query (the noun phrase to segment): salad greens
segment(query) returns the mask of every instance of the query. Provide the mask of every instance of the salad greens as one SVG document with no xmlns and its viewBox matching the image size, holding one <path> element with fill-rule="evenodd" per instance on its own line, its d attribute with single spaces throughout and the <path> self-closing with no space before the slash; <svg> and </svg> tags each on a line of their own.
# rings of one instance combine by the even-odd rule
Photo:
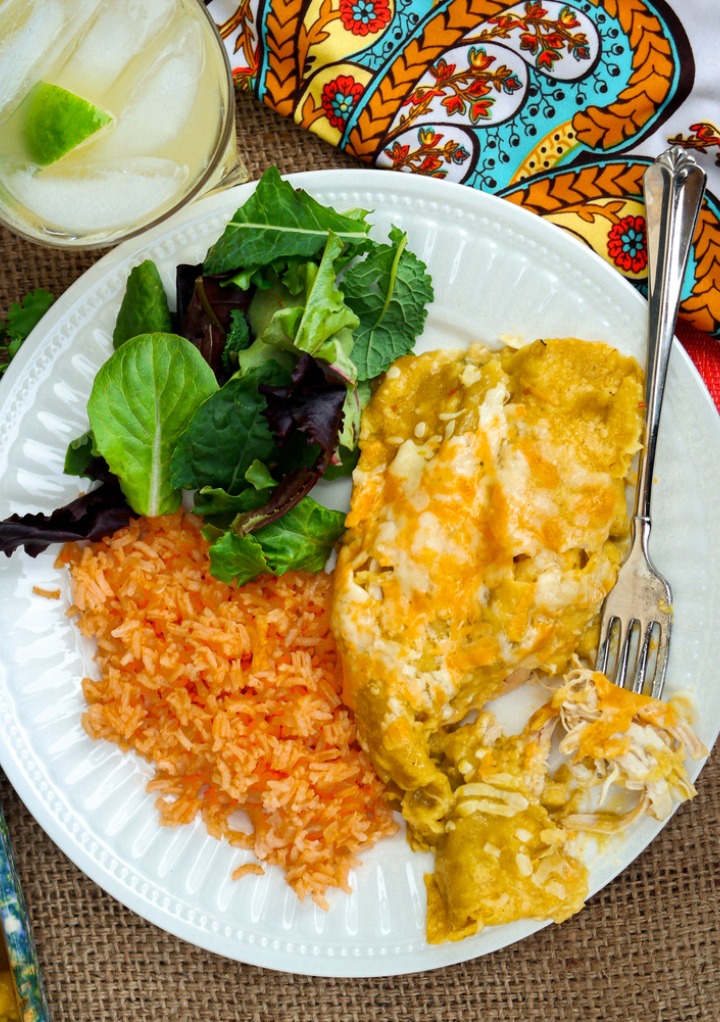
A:
<svg viewBox="0 0 720 1022">
<path fill-rule="evenodd" d="M 54 296 L 45 289 L 39 288 L 29 292 L 22 301 L 11 303 L 5 318 L 0 318 L 0 378 L 4 374 L 10 363 L 24 341 L 54 301 Z"/>
<path fill-rule="evenodd" d="M 113 346 L 117 349 L 123 342 L 143 333 L 172 332 L 172 319 L 163 284 L 157 267 L 152 260 L 146 260 L 131 269 L 126 286 L 126 291 L 119 310 L 113 334 Z"/>
<path fill-rule="evenodd" d="M 199 352 L 183 338 L 167 333 L 145 333 L 125 341 L 100 368 L 95 378 L 88 404 L 88 411 L 95 450 L 103 457 L 118 480 L 129 504 L 136 513 L 150 517 L 176 512 L 181 502 L 181 490 L 171 482 L 170 464 L 175 446 L 204 400 L 216 392 L 218 386 L 214 374 Z"/>
<path fill-rule="evenodd" d="M 344 528 L 344 515 L 319 504 L 310 494 L 318 479 L 349 473 L 355 465 L 361 412 L 374 381 L 397 357 L 412 350 L 434 292 L 424 264 L 408 249 L 406 235 L 393 226 L 386 243 L 371 239 L 367 210 L 337 212 L 290 185 L 273 167 L 264 174 L 250 198 L 238 209 L 200 265 L 177 267 L 175 309 L 172 313 L 157 267 L 148 259 L 131 271 L 113 335 L 114 352 L 97 373 L 88 404 L 90 430 L 68 446 L 65 470 L 100 481 L 80 527 L 95 539 L 100 526 L 89 519 L 109 515 L 108 500 L 118 516 L 169 514 L 190 493 L 194 512 L 202 517 L 214 576 L 241 584 L 264 572 L 279 574 L 291 569 L 321 570 Z M 0 524 L 0 549 L 9 554 L 18 546 L 37 554 L 67 522 L 61 517 L 30 515 Z"/>
<path fill-rule="evenodd" d="M 266 525 L 253 534 L 239 535 L 231 529 L 222 532 L 210 548 L 211 573 L 220 580 L 242 584 L 262 573 L 281 574 L 290 569 L 313 571 L 322 570 L 335 544 L 344 531 L 345 514 L 324 507 L 307 495 L 303 500 L 277 520 Z"/>
</svg>

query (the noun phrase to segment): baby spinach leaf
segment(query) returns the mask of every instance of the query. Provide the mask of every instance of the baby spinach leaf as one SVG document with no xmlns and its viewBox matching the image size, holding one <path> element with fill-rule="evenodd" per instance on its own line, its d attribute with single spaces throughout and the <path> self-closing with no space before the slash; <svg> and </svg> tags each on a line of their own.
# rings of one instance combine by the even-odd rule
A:
<svg viewBox="0 0 720 1022">
<path fill-rule="evenodd" d="M 287 375 L 276 362 L 269 360 L 245 376 L 233 378 L 198 407 L 183 435 L 179 438 L 172 457 L 170 474 L 173 487 L 189 489 L 211 486 L 236 494 L 247 486 L 245 474 L 255 460 L 266 462 L 272 458 L 276 445 L 265 416 L 268 400 L 257 390 L 260 381 L 276 385 L 287 381 Z"/>
<path fill-rule="evenodd" d="M 136 513 L 153 516 L 169 513 L 179 508 L 181 494 L 170 478 L 170 462 L 173 449 L 201 403 L 218 388 L 214 374 L 197 350 L 185 339 L 171 333 L 141 334 L 123 343 L 98 370 L 88 402 L 88 411 L 96 449 L 106 460 L 112 472 L 118 479 L 128 502 Z"/>
<path fill-rule="evenodd" d="M 149 259 L 132 268 L 128 276 L 125 293 L 118 314 L 113 334 L 113 345 L 116 349 L 127 340 L 138 335 L 159 332 L 168 332 L 172 330 L 171 315 L 165 290 L 156 264 Z"/>
<path fill-rule="evenodd" d="M 208 274 L 227 274 L 242 271 L 246 278 L 257 268 L 291 257 L 311 259 L 324 249 L 329 232 L 337 234 L 343 242 L 356 246 L 365 243 L 369 230 L 365 211 L 358 210 L 342 213 L 323 205 L 302 190 L 298 190 L 282 179 L 276 167 L 270 167 L 262 176 L 252 196 L 236 211 L 221 237 L 209 250 L 204 261 L 204 272 Z"/>
<path fill-rule="evenodd" d="M 406 248 L 406 236 L 398 228 L 391 228 L 391 245 L 373 243 L 364 259 L 356 261 L 345 271 L 341 284 L 347 303 L 359 317 L 360 323 L 354 332 L 353 360 L 358 368 L 358 380 L 369 380 L 388 369 L 394 360 L 412 350 L 417 337 L 422 331 L 427 313 L 427 306 L 434 298 L 431 279 L 423 262 Z"/>
</svg>

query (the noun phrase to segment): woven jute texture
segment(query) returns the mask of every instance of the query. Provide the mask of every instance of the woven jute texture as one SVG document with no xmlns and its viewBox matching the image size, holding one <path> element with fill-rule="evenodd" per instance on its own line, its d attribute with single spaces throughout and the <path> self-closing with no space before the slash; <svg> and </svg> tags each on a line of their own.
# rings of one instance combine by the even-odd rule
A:
<svg viewBox="0 0 720 1022">
<path fill-rule="evenodd" d="M 697 799 L 683 806 L 647 850 L 573 919 L 487 957 L 441 971 L 377 980 L 329 980 L 287 975 L 227 961 L 174 938 L 124 908 L 74 867 L 37 825 L 3 777 L 0 792 L 31 917 L 53 1020 L 72 1022 L 411 1022 L 536 1022 L 717 1022 L 720 1016 L 720 758 L 715 753 L 700 776 Z M 283 172 L 355 166 L 353 161 L 242 95 L 238 103 L 239 144 L 253 179 L 273 163 Z M 36 285 L 61 293 L 101 254 L 58 254 L 16 239 L 0 229 L 0 309 Z"/>
</svg>

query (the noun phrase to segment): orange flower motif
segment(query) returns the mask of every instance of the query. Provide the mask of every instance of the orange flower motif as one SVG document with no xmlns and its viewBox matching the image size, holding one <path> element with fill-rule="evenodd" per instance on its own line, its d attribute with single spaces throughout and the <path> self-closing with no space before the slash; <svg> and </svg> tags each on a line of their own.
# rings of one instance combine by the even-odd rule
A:
<svg viewBox="0 0 720 1022">
<path fill-rule="evenodd" d="M 429 70 L 430 74 L 435 78 L 439 85 L 441 85 L 451 80 L 455 72 L 456 68 L 456 64 L 448 64 L 444 58 L 440 58 Z"/>
<path fill-rule="evenodd" d="M 561 25 L 566 29 L 578 27 L 580 23 L 571 9 L 567 7 L 565 7 L 560 11 L 558 19 Z"/>
<path fill-rule="evenodd" d="M 418 139 L 422 146 L 436 146 L 442 138 L 442 135 L 438 134 L 432 127 L 418 128 Z"/>
<path fill-rule="evenodd" d="M 495 56 L 489 56 L 484 48 L 471 47 L 468 54 L 470 66 L 474 69 L 479 70 L 486 70 L 495 60 Z"/>
</svg>

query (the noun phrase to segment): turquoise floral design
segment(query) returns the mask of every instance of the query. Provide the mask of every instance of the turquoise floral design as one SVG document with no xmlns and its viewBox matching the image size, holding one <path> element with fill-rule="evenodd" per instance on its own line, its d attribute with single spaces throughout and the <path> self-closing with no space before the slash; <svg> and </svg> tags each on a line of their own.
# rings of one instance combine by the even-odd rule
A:
<svg viewBox="0 0 720 1022">
<path fill-rule="evenodd" d="M 647 265 L 646 232 L 646 225 L 644 217 L 631 215 L 623 218 L 619 223 L 614 225 L 610 231 L 608 239 L 608 253 L 618 267 L 624 270 L 639 274 Z"/>
<path fill-rule="evenodd" d="M 388 0 L 340 0 L 340 11 L 343 26 L 354 34 L 364 36 L 378 33 L 386 27 L 392 18 Z"/>
<path fill-rule="evenodd" d="M 350 76 L 340 75 L 324 87 L 322 97 L 322 103 L 328 117 L 329 122 L 335 127 L 342 129 L 363 92 L 362 84 L 356 82 L 354 78 Z"/>
</svg>

